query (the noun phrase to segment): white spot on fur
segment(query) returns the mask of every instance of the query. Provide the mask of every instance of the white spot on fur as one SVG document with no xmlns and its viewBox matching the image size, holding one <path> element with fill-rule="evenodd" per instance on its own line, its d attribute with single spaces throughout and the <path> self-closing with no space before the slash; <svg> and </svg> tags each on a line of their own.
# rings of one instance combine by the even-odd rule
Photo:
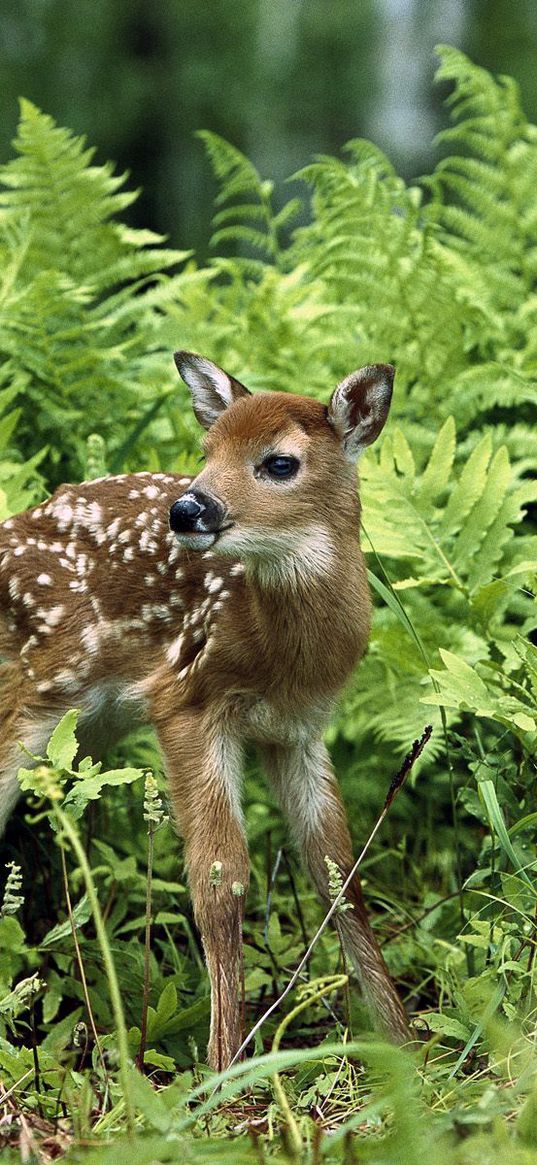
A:
<svg viewBox="0 0 537 1165">
<path fill-rule="evenodd" d="M 140 536 L 139 545 L 141 550 L 149 554 L 155 554 L 158 549 L 158 543 L 152 538 L 150 533 L 148 530 L 144 530 Z"/>
<path fill-rule="evenodd" d="M 74 516 L 74 511 L 71 505 L 64 503 L 55 503 L 52 510 L 54 516 L 57 522 L 58 528 L 61 532 L 65 532 L 73 522 Z"/>
<path fill-rule="evenodd" d="M 78 686 L 78 681 L 76 673 L 71 668 L 63 668 L 54 677 L 54 683 L 64 688 L 71 689 Z"/>
<path fill-rule="evenodd" d="M 81 641 L 86 651 L 92 654 L 96 653 L 99 649 L 101 644 L 101 631 L 97 625 L 93 625 L 83 629 L 81 633 Z"/>
<path fill-rule="evenodd" d="M 93 501 L 89 504 L 88 511 L 88 520 L 90 525 L 98 527 L 102 525 L 103 513 L 100 505 L 97 501 Z"/>
<path fill-rule="evenodd" d="M 121 524 L 121 520 L 118 516 L 109 524 L 106 530 L 107 535 L 110 539 L 114 539 L 118 535 L 120 528 Z"/>
<path fill-rule="evenodd" d="M 38 607 L 36 614 L 43 619 L 44 624 L 49 628 L 53 628 L 59 624 L 65 612 L 65 607 L 61 604 L 57 604 L 47 610 Z"/>
<path fill-rule="evenodd" d="M 180 634 L 169 646 L 166 653 L 166 657 L 169 663 L 173 665 L 177 663 L 180 657 L 184 640 L 184 635 Z"/>
<path fill-rule="evenodd" d="M 36 580 L 37 584 L 44 586 L 51 586 L 53 581 L 51 576 L 46 573 L 42 573 L 38 575 Z"/>
</svg>

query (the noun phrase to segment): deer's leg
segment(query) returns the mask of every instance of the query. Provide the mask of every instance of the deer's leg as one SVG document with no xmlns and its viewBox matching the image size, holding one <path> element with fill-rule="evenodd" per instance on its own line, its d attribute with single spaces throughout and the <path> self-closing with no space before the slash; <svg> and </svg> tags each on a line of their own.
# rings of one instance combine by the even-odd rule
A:
<svg viewBox="0 0 537 1165">
<path fill-rule="evenodd" d="M 287 815 L 302 858 L 325 905 L 329 905 L 327 856 L 337 863 L 345 880 L 353 864 L 352 847 L 345 810 L 327 750 L 321 740 L 313 740 L 299 746 L 271 745 L 263 748 L 263 757 L 269 778 Z M 394 986 L 368 919 L 363 899 L 360 878 L 356 873 L 346 893 L 346 898 L 353 908 L 339 914 L 338 924 L 345 948 L 356 971 L 360 986 L 376 1026 L 397 1043 L 410 1039 L 406 1014 Z"/>
<path fill-rule="evenodd" d="M 7 822 L 19 798 L 20 789 L 16 774 L 21 767 L 31 767 L 31 761 L 21 747 L 21 743 L 31 752 L 37 755 L 42 754 L 54 727 L 61 714 L 54 718 L 37 707 L 32 707 L 32 692 L 25 689 L 17 666 L 5 663 L 0 668 L 0 837 L 4 832 Z"/>
<path fill-rule="evenodd" d="M 201 934 L 211 983 L 211 1023 L 208 1057 L 211 1067 L 219 1071 L 227 1066 L 241 1043 L 241 1001 L 242 920 L 249 875 L 248 853 L 242 825 L 240 801 L 241 777 L 241 749 L 236 739 L 208 721 L 199 711 L 178 714 L 165 725 L 157 724 L 157 729 L 166 760 L 171 796 L 177 823 L 185 841 L 185 854 L 196 922 Z"/>
</svg>

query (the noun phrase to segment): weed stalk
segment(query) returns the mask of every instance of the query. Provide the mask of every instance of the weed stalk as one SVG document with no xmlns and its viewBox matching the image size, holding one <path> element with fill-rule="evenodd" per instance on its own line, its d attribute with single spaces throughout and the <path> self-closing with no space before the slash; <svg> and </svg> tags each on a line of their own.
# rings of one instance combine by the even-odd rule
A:
<svg viewBox="0 0 537 1165">
<path fill-rule="evenodd" d="M 81 869 L 92 911 L 97 938 L 102 956 L 109 989 L 118 1046 L 119 1070 L 123 1094 L 128 1134 L 133 1136 L 135 1128 L 135 1110 L 131 1087 L 129 1068 L 129 1055 L 127 1031 L 118 980 L 107 934 L 101 911 L 90 865 L 78 834 L 69 816 L 62 811 L 55 803 L 54 810 L 62 835 L 68 839 Z"/>
</svg>

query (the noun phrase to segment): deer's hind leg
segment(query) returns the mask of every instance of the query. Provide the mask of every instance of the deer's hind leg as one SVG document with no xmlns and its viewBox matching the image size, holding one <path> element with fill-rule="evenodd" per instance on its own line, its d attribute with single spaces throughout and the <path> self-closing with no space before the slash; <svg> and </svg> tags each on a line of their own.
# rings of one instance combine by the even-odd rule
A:
<svg viewBox="0 0 537 1165">
<path fill-rule="evenodd" d="M 8 820 L 18 800 L 20 791 L 16 773 L 22 767 L 30 767 L 29 759 L 22 748 L 21 743 L 30 752 L 36 755 L 42 754 L 55 724 L 61 715 L 61 711 L 55 714 L 40 707 L 18 661 L 0 664 L 0 837 L 4 831 Z"/>
<path fill-rule="evenodd" d="M 328 753 L 322 741 L 313 739 L 300 745 L 285 746 L 273 745 L 264 747 L 262 753 L 267 772 L 289 821 L 303 861 L 325 906 L 330 904 L 326 855 L 337 864 L 345 881 L 353 865 L 352 846 L 345 810 Z M 364 996 L 376 1026 L 395 1042 L 404 1042 L 410 1038 L 407 1017 L 389 973 L 369 921 L 362 894 L 360 879 L 356 872 L 345 895 L 352 908 L 339 915 L 338 926 L 347 952 L 354 967 Z"/>
</svg>

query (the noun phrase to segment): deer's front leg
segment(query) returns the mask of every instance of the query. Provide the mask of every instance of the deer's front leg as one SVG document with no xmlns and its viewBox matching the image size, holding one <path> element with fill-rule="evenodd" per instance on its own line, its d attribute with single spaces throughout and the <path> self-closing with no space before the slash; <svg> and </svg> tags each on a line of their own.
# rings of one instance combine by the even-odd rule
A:
<svg viewBox="0 0 537 1165">
<path fill-rule="evenodd" d="M 241 751 L 238 741 L 199 710 L 175 716 L 169 723 L 157 726 L 166 761 L 172 801 L 177 822 L 185 841 L 185 853 L 196 923 L 201 933 L 211 985 L 211 1024 L 208 1057 L 211 1067 L 218 1071 L 227 1066 L 241 1042 L 241 963 L 243 910 L 249 875 L 248 851 L 243 831 L 240 802 L 241 780 Z"/>
<path fill-rule="evenodd" d="M 312 740 L 302 745 L 264 747 L 263 752 L 267 773 L 288 816 L 293 833 L 304 862 L 325 905 L 329 905 L 327 856 L 337 863 L 345 880 L 353 865 L 352 846 L 344 807 L 328 753 L 321 740 Z M 356 873 L 345 895 L 353 908 L 339 914 L 338 924 L 346 950 L 353 964 L 376 1026 L 397 1043 L 410 1039 L 406 1014 L 394 986 L 368 919 L 363 899 L 360 880 Z"/>
</svg>

